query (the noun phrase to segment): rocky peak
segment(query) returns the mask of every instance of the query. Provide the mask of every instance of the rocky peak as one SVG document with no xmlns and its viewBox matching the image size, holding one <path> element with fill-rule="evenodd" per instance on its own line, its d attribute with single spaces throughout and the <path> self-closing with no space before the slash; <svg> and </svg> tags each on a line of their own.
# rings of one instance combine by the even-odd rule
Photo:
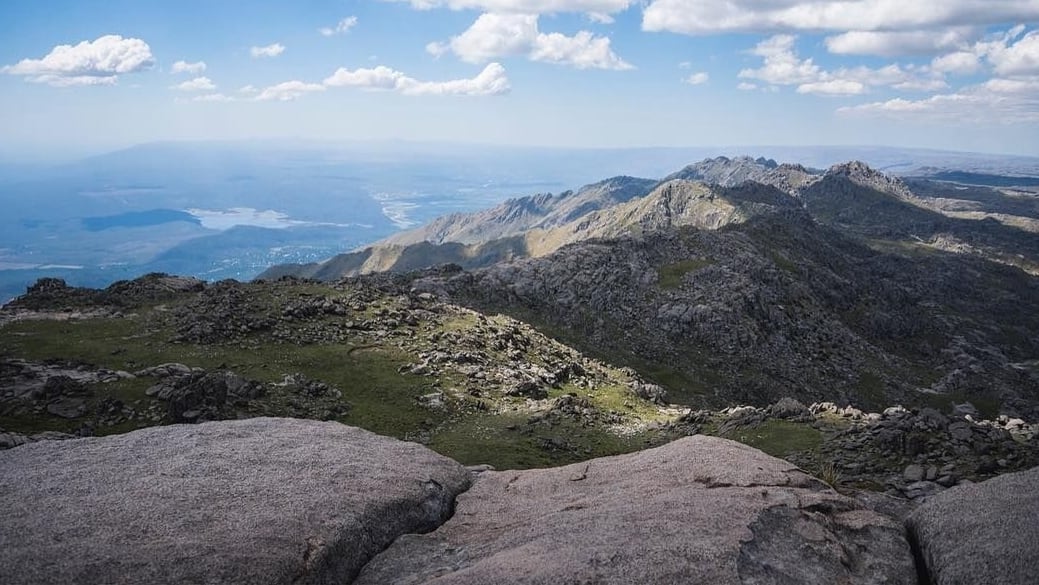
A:
<svg viewBox="0 0 1039 585">
<path fill-rule="evenodd" d="M 913 195 L 909 189 L 901 180 L 874 169 L 862 161 L 850 161 L 832 166 L 824 175 L 823 179 L 845 178 L 858 185 L 896 196 L 901 199 L 912 199 Z"/>
<path fill-rule="evenodd" d="M 748 156 L 743 156 L 732 158 L 722 156 L 714 158 L 710 158 L 687 166 L 681 170 L 665 178 L 664 181 L 675 179 L 700 180 L 708 183 L 726 186 L 734 186 L 749 181 L 758 180 L 766 175 L 769 171 L 779 167 L 775 160 L 761 158 L 755 159 Z"/>
</svg>

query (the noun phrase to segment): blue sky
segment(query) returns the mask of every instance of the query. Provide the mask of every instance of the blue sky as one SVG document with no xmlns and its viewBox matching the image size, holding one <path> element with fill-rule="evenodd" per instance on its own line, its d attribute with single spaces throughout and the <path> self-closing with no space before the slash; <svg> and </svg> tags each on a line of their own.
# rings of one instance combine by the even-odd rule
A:
<svg viewBox="0 0 1039 585">
<path fill-rule="evenodd" d="M 399 139 L 567 146 L 886 145 L 1039 155 L 1039 0 L 837 0 L 301 0 L 293 1 L 3 0 L 0 13 L 0 154 L 102 150 L 157 140 L 292 138 L 331 140 Z"/>
</svg>

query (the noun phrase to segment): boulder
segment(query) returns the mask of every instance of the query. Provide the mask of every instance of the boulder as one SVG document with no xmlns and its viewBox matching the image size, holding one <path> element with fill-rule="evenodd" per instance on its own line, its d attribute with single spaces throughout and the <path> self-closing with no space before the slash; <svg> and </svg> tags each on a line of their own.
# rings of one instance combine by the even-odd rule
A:
<svg viewBox="0 0 1039 585">
<path fill-rule="evenodd" d="M 1002 585 L 1023 585 L 1037 583 L 1036 562 L 1039 555 L 1039 467 L 1028 471 L 1003 475 L 981 483 L 960 485 L 932 497 L 908 517 L 907 524 L 911 537 L 915 540 L 927 572 L 933 585 L 961 585 L 983 583 L 998 583 Z"/>
<path fill-rule="evenodd" d="M 435 582 L 439 585 L 476 584 L 638 583 L 643 584 L 698 583 L 716 585 L 781 583 L 916 584 L 916 575 L 910 550 L 901 525 L 834 491 L 789 463 L 733 441 L 694 435 L 655 449 L 549 469 L 522 471 L 482 472 L 471 489 L 458 498 L 455 515 L 439 529 L 426 535 L 404 535 L 366 566 L 355 583 L 408 585 Z"/>
<path fill-rule="evenodd" d="M 288 419 L 257 418 L 248 420 L 158 427 L 110 437 L 29 443 L 0 453 L 0 582 L 6 585 L 136 583 L 348 583 L 370 558 L 403 533 L 432 531 L 450 515 L 456 495 L 470 486 L 470 474 L 464 467 L 425 448 L 336 423 Z"/>
<path fill-rule="evenodd" d="M 798 421 L 810 421 L 814 418 L 808 407 L 796 400 L 788 397 L 784 397 L 767 408 L 768 415 L 774 418 Z"/>
</svg>

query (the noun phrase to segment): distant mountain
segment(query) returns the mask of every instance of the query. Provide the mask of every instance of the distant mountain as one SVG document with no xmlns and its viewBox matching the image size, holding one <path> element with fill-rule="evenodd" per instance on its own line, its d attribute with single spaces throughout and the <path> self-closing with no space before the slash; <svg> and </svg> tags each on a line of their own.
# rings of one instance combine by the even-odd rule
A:
<svg viewBox="0 0 1039 585">
<path fill-rule="evenodd" d="M 401 272 L 450 263 L 469 268 L 484 267 L 506 259 L 549 254 L 567 244 L 592 238 L 607 238 L 643 233 L 680 226 L 690 226 L 713 229 L 754 216 L 765 209 L 800 207 L 792 196 L 772 187 L 756 183 L 727 187 L 680 179 L 658 182 L 650 180 L 618 177 L 582 188 L 576 193 L 566 192 L 556 196 L 540 195 L 511 200 L 483 212 L 446 216 L 424 227 L 399 234 L 359 251 L 340 255 L 319 264 L 275 266 L 261 274 L 258 279 L 270 279 L 290 275 L 328 280 L 344 276 L 383 271 Z"/>
<path fill-rule="evenodd" d="M 779 164 L 769 159 L 715 157 L 688 166 L 660 181 L 618 177 L 558 195 L 544 194 L 512 199 L 485 211 L 444 216 L 422 227 L 400 233 L 362 250 L 339 255 L 318 264 L 273 266 L 257 278 L 267 279 L 293 275 L 327 280 L 372 272 L 413 270 L 452 262 L 466 268 L 485 267 L 506 259 L 543 256 L 571 243 L 592 238 L 611 238 L 682 226 L 716 229 L 747 219 L 772 208 L 802 208 L 816 220 L 874 240 L 899 242 L 899 247 L 955 249 L 978 254 L 1039 273 L 1039 212 L 1036 217 L 1000 215 L 988 223 L 946 213 L 938 197 L 915 194 L 903 180 L 880 172 L 859 161 L 837 164 L 825 171 L 815 171 L 796 164 Z M 1019 229 L 1036 223 L 1036 230 Z M 933 188 L 936 182 L 922 181 Z"/>
<path fill-rule="evenodd" d="M 745 156 L 730 158 L 724 156 L 702 161 L 685 167 L 681 170 L 664 178 L 664 181 L 677 179 L 694 180 L 725 186 L 733 186 L 752 181 L 760 182 L 772 170 L 776 169 L 779 165 L 773 160 L 760 157 L 756 159 Z"/>
</svg>

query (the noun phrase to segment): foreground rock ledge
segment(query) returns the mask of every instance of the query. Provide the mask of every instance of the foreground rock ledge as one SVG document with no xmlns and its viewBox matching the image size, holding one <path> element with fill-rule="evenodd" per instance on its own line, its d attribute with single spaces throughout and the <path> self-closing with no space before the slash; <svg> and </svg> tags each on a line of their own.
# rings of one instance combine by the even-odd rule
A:
<svg viewBox="0 0 1039 585">
<path fill-rule="evenodd" d="M 917 580 L 912 556 L 901 525 L 843 497 L 790 464 L 743 445 L 718 438 L 694 436 L 655 449 L 558 468 L 517 472 L 485 472 L 457 502 L 455 515 L 435 533 L 403 536 L 366 566 L 356 582 L 366 584 L 568 584 L 572 583 L 709 584 L 915 584 Z"/>
<path fill-rule="evenodd" d="M 470 474 L 464 467 L 423 447 L 335 423 L 288 419 L 257 418 L 248 420 L 150 428 L 114 437 L 33 443 L 0 453 L 0 584 L 205 583 L 349 583 L 368 560 L 402 533 L 426 532 L 450 517 L 455 496 L 470 486 Z"/>
<path fill-rule="evenodd" d="M 1038 582 L 1037 565 L 1039 561 L 1039 467 L 1028 471 L 1004 475 L 979 484 L 959 486 L 932 498 L 909 516 L 907 525 L 917 543 L 932 582 L 936 585 L 970 585 L 984 583 L 1007 585 L 1033 585 Z"/>
</svg>

